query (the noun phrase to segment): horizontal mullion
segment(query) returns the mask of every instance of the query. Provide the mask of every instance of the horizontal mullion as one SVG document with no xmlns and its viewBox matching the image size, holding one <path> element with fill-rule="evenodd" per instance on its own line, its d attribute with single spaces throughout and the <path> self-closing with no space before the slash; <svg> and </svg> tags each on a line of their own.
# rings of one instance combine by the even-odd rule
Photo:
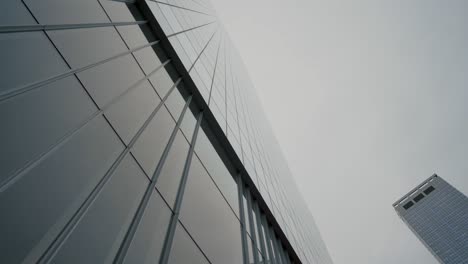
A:
<svg viewBox="0 0 468 264">
<path fill-rule="evenodd" d="M 134 25 L 138 25 L 147 23 L 147 21 L 132 21 L 128 22 L 120 22 L 98 23 L 93 23 L 71 24 L 66 24 L 46 25 L 42 24 L 32 25 L 22 25 L 4 26 L 0 26 L 0 33 L 29 32 L 47 30 L 61 30 L 70 29 L 89 28 L 104 27 L 119 26 Z"/>
</svg>

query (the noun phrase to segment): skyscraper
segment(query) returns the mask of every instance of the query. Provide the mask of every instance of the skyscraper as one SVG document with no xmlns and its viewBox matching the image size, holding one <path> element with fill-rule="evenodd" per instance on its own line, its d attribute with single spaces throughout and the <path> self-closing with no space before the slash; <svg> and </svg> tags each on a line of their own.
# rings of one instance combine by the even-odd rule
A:
<svg viewBox="0 0 468 264">
<path fill-rule="evenodd" d="M 311 215 L 299 194 L 285 161 L 263 113 L 253 87 L 238 55 L 209 2 L 205 0 L 78 0 L 8 0 L 0 2 L 0 59 L 1 67 L 0 90 L 0 213 L 0 263 L 276 263 L 332 263 L 331 259 Z"/>
<path fill-rule="evenodd" d="M 398 214 L 401 218 L 411 230 L 436 258 L 439 262 L 449 264 L 457 264 L 468 263 L 468 198 L 462 193 L 449 184 L 440 177 L 434 174 L 395 203 L 393 205 Z"/>
</svg>

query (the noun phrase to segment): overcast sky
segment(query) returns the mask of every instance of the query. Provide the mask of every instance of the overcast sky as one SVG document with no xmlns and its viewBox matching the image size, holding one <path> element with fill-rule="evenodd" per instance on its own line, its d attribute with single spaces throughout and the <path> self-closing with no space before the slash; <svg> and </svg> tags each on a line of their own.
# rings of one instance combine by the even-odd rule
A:
<svg viewBox="0 0 468 264">
<path fill-rule="evenodd" d="M 468 1 L 390 0 L 386 1 L 274 0 L 211 0 L 218 14 L 243 58 L 298 185 L 315 218 L 335 264 L 385 263 L 434 264 L 435 260 L 398 217 L 392 207 L 392 203 L 435 172 L 464 193 L 468 194 Z"/>
</svg>

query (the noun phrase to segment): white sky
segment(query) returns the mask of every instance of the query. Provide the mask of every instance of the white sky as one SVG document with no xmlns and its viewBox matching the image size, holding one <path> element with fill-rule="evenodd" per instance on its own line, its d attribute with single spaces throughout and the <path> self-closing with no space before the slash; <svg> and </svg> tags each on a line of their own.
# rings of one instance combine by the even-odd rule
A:
<svg viewBox="0 0 468 264">
<path fill-rule="evenodd" d="M 273 0 L 211 0 L 244 60 L 299 187 L 314 216 L 335 264 L 392 263 L 407 264 L 434 264 L 435 260 L 396 215 L 391 205 L 404 194 L 435 172 L 466 194 L 468 193 L 468 51 L 468 1 L 391 0 L 387 1 Z"/>
</svg>

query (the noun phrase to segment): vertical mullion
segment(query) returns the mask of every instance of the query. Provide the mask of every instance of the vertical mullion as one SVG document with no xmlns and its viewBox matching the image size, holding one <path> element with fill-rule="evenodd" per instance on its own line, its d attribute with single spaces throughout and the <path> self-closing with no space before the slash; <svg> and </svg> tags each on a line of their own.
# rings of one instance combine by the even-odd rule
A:
<svg viewBox="0 0 468 264">
<path fill-rule="evenodd" d="M 265 240 L 264 238 L 262 225 L 261 218 L 261 213 L 259 209 L 258 203 L 255 203 L 254 201 L 254 209 L 256 212 L 256 219 L 258 234 L 259 235 L 258 240 L 260 247 L 261 252 L 265 261 L 267 260 L 267 254 L 265 246 Z"/>
<path fill-rule="evenodd" d="M 238 192 L 239 210 L 241 226 L 241 230 L 243 259 L 244 264 L 249 264 L 248 252 L 247 235 L 246 227 L 245 222 L 245 215 L 243 197 L 243 182 L 240 174 L 238 174 L 237 177 Z"/>
<path fill-rule="evenodd" d="M 252 251 L 254 259 L 254 263 L 259 263 L 258 249 L 257 245 L 258 245 L 256 234 L 256 229 L 254 225 L 253 215 L 252 200 L 252 199 L 249 188 L 245 188 L 245 193 L 247 202 L 249 222 L 251 232 L 251 236 L 253 241 L 252 246 Z"/>
<path fill-rule="evenodd" d="M 264 227 L 265 239 L 266 244 L 269 256 L 270 262 L 270 263 L 275 264 L 276 264 L 276 260 L 275 260 L 273 252 L 271 243 L 271 239 L 270 235 L 269 228 L 265 215 L 262 215 L 262 223 Z"/>
<path fill-rule="evenodd" d="M 278 264 L 284 264 L 280 256 L 280 250 L 279 248 L 277 239 L 275 234 L 273 230 L 274 229 L 269 229 L 271 230 L 272 238 L 271 238 L 275 253 L 275 259 Z"/>
<path fill-rule="evenodd" d="M 163 247 L 161 255 L 159 261 L 160 264 L 164 264 L 168 262 L 171 250 L 179 216 L 183 198 L 190 168 L 191 163 L 193 156 L 198 133 L 203 116 L 203 111 L 198 116 L 196 125 L 193 133 L 192 140 L 187 156 L 182 175 L 179 185 L 178 189 L 175 203 L 173 211 L 165 238 Z"/>
</svg>

